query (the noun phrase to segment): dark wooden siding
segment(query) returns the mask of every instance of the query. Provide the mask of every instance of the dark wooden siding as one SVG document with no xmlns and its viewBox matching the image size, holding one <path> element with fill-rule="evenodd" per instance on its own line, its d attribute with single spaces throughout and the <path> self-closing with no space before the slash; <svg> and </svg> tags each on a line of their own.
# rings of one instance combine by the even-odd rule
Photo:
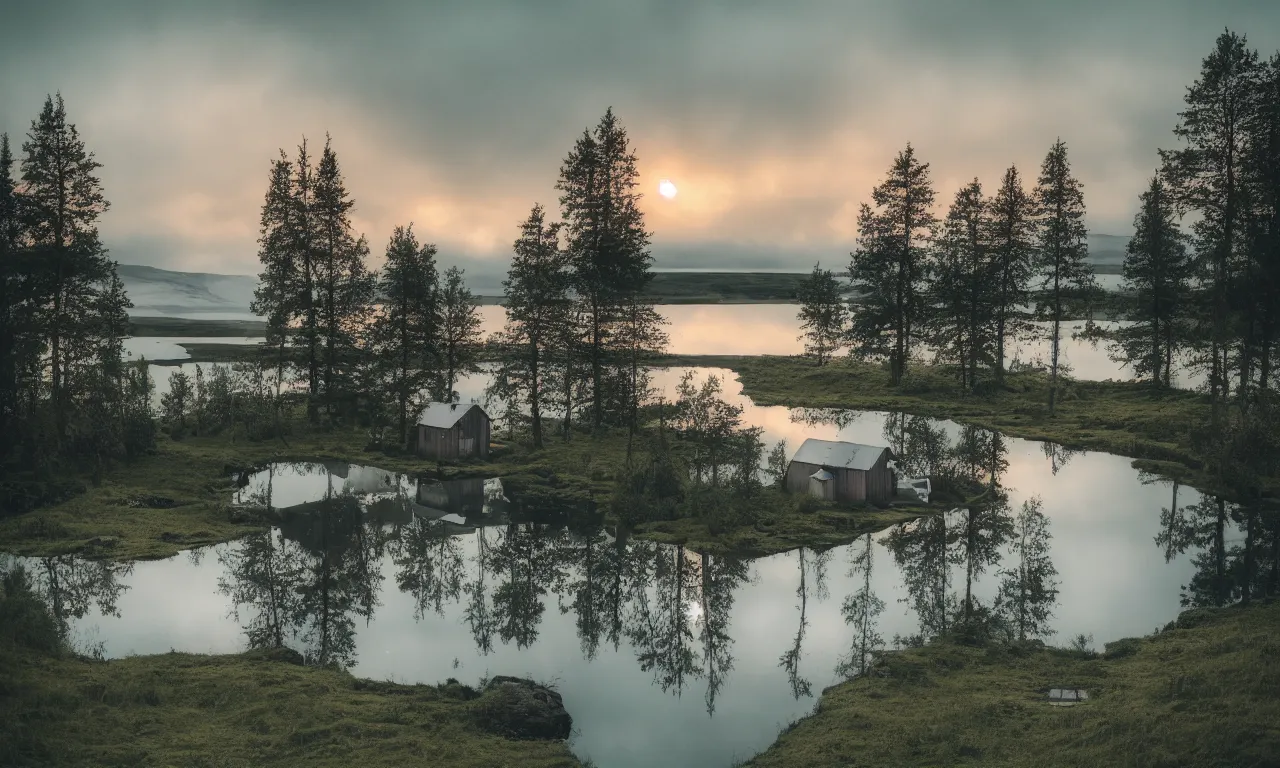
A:
<svg viewBox="0 0 1280 768">
<path fill-rule="evenodd" d="M 887 465 L 891 454 L 886 448 L 871 469 L 867 471 L 826 467 L 833 476 L 833 496 L 836 501 L 851 502 L 869 501 L 875 503 L 888 503 L 894 497 L 896 481 L 893 473 Z M 788 467 L 785 482 L 787 490 L 794 493 L 809 493 L 809 476 L 825 467 L 794 461 Z"/>
<path fill-rule="evenodd" d="M 450 461 L 474 457 L 487 460 L 491 435 L 491 422 L 480 407 L 470 406 L 467 412 L 451 429 L 445 429 L 419 425 L 418 453 L 427 458 Z"/>
</svg>

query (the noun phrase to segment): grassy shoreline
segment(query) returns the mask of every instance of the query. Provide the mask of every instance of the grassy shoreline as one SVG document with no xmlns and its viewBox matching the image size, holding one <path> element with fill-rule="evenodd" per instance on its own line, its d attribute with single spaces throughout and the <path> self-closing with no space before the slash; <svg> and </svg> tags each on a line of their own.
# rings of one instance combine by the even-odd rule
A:
<svg viewBox="0 0 1280 768">
<path fill-rule="evenodd" d="M 355 429 L 315 429 L 290 436 L 287 441 L 232 441 L 222 436 L 173 439 L 161 434 L 154 454 L 106 473 L 101 484 L 63 502 L 0 520 L 0 549 L 21 556 L 39 557 L 73 553 L 93 559 L 127 560 L 168 558 L 184 550 L 236 539 L 264 528 L 267 523 L 240 519 L 232 514 L 233 473 L 272 462 L 345 462 L 445 480 L 466 477 L 500 477 L 510 491 L 530 500 L 546 499 L 561 506 L 594 502 L 606 510 L 606 524 L 617 524 L 607 510 L 616 479 L 625 463 L 626 435 L 619 431 L 595 438 L 579 434 L 567 443 L 552 439 L 543 450 L 500 444 L 490 462 L 441 467 L 412 455 L 364 449 L 368 436 Z M 704 520 L 686 519 L 638 524 L 631 535 L 665 543 L 682 544 L 695 551 L 763 556 L 805 546 L 834 546 L 936 510 L 921 506 L 888 509 L 821 507 L 813 512 L 797 512 L 794 500 L 766 488 L 757 499 L 761 520 L 714 533 Z"/>
<path fill-rule="evenodd" d="M 926 765 L 1045 766 L 1141 765 L 1273 766 L 1280 748 L 1280 603 L 1249 606 L 1188 611 L 1157 635 L 1112 643 L 1102 655 L 1031 645 L 973 647 L 944 643 L 884 654 L 871 673 L 825 690 L 813 714 L 793 724 L 765 751 L 745 764 L 754 767 L 829 765 L 893 767 Z M 1049 687 L 1086 688 L 1091 699 L 1072 707 L 1053 707 L 1046 700 Z"/>
<path fill-rule="evenodd" d="M 0 651 L 0 716 L 0 764 L 32 766 L 51 765 L 135 766 L 140 765 L 231 766 L 392 766 L 411 765 L 580 767 L 565 741 L 509 739 L 485 730 L 477 722 L 491 696 L 452 680 L 436 685 L 405 685 L 356 678 L 342 670 L 301 665 L 301 658 L 283 649 L 222 655 L 172 653 L 97 661 L 62 652 L 53 653 L 11 646 Z"/>
<path fill-rule="evenodd" d="M 1047 406 L 1048 377 L 1038 370 L 1007 375 L 1004 386 L 979 393 L 963 392 L 949 370 L 931 366 L 913 366 L 901 387 L 891 387 L 883 365 L 841 359 L 822 367 L 800 357 L 758 356 L 721 359 L 716 363 L 737 372 L 745 395 L 758 405 L 781 405 L 792 407 L 894 411 L 955 421 L 1001 432 L 1007 436 L 1055 443 L 1068 448 L 1107 452 L 1133 459 L 1136 468 L 1233 499 L 1234 489 L 1216 488 L 1213 479 L 1203 472 L 1203 461 L 1191 444 L 1189 426 L 1206 420 L 1210 406 L 1204 394 L 1183 390 L 1157 391 L 1137 382 L 1061 380 L 1057 413 L 1050 417 Z M 1272 478 L 1266 490 L 1273 494 L 1280 488 L 1280 479 Z"/>
</svg>

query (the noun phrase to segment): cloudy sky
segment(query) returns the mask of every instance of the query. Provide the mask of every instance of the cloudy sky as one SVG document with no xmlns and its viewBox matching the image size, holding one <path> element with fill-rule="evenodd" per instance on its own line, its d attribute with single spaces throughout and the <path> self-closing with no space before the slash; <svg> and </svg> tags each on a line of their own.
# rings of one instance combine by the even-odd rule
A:
<svg viewBox="0 0 1280 768">
<path fill-rule="evenodd" d="M 635 142 L 657 265 L 774 267 L 843 266 L 856 236 L 856 208 L 908 140 L 931 167 L 942 205 L 974 175 L 991 187 L 1011 162 L 1032 178 L 1048 146 L 1061 135 L 1085 189 L 1091 231 L 1128 235 L 1137 195 L 1157 163 L 1156 148 L 1173 146 L 1172 128 L 1183 94 L 1218 33 L 1230 26 L 1268 55 L 1280 45 L 1280 4 L 1272 0 L 931 0 L 469 0 L 457 3 L 209 0 L 8 0 L 0 14 L 0 129 L 20 139 L 48 93 L 60 89 L 80 130 L 104 166 L 101 176 L 113 206 L 100 228 L 117 261 L 197 271 L 255 273 L 257 215 L 275 150 L 330 133 L 357 203 L 356 220 L 379 259 L 393 225 L 412 221 L 423 240 L 438 243 L 444 263 L 464 263 L 475 275 L 501 273 L 518 224 L 535 201 L 556 208 L 555 176 L 575 137 L 612 105 Z M 655 194 L 662 177 L 680 188 L 673 201 Z"/>
</svg>

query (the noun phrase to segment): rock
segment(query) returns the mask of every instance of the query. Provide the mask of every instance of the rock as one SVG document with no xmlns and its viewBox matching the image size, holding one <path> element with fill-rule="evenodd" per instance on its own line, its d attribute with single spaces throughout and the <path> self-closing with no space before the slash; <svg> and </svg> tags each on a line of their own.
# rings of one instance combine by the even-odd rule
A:
<svg viewBox="0 0 1280 768">
<path fill-rule="evenodd" d="M 551 689 L 528 680 L 505 676 L 498 676 L 489 681 L 482 696 L 475 702 L 474 710 L 479 725 L 487 730 L 510 738 L 563 740 L 569 737 L 572 727 L 572 719 L 564 707 L 561 695 Z"/>
</svg>

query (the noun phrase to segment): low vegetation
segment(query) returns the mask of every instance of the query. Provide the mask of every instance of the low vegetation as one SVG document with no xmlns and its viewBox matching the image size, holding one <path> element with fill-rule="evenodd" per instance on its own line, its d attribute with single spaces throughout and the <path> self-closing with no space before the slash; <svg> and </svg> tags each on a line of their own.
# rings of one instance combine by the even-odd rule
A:
<svg viewBox="0 0 1280 768">
<path fill-rule="evenodd" d="M 285 649 L 215 656 L 174 653 L 103 661 L 76 655 L 64 646 L 52 617 L 26 585 L 20 569 L 6 573 L 0 601 L 0 764 L 38 767 L 76 765 L 111 766 L 168 765 L 234 767 L 268 765 L 347 766 L 394 766 L 417 764 L 472 766 L 579 766 L 564 741 L 509 739 L 482 729 L 491 696 L 452 680 L 438 685 L 406 685 L 360 679 L 333 668 L 303 666 L 300 655 Z"/>
<path fill-rule="evenodd" d="M 966 765 L 1001 766 L 1173 765 L 1270 766 L 1280 752 L 1280 663 L 1280 602 L 1257 606 L 1191 610 L 1151 637 L 1127 639 L 1108 644 L 1104 653 L 1044 647 L 1036 643 L 978 647 L 939 642 L 920 648 L 882 654 L 868 674 L 826 690 L 812 715 L 791 725 L 768 750 L 746 764 L 754 767 L 826 765 L 875 766 Z M 1048 690 L 1067 687 L 1085 689 L 1090 699 L 1070 707 L 1050 706 Z"/>
</svg>

